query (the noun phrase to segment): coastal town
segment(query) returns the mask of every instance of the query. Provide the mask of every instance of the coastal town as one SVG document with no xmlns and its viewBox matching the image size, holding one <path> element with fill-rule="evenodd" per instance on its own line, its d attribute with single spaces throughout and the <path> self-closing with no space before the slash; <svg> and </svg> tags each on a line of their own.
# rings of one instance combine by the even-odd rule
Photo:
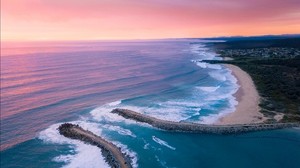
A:
<svg viewBox="0 0 300 168">
<path fill-rule="evenodd" d="M 260 48 L 244 49 L 220 49 L 218 52 L 220 55 L 228 57 L 233 57 L 237 58 L 242 57 L 253 57 L 269 59 L 270 58 L 275 59 L 273 58 L 284 59 L 290 59 L 295 58 L 300 56 L 300 49 L 298 48 L 278 47 L 268 47 L 264 48 Z"/>
</svg>

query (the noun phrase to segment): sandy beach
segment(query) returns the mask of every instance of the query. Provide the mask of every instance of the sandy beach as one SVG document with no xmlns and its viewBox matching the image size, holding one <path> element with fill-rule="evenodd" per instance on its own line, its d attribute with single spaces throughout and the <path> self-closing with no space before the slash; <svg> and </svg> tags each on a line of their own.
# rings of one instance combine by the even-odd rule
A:
<svg viewBox="0 0 300 168">
<path fill-rule="evenodd" d="M 259 100 L 260 98 L 255 86 L 249 74 L 248 74 L 237 66 L 233 65 L 226 64 L 225 66 L 231 70 L 232 70 L 232 74 L 236 77 L 240 86 L 240 87 L 235 95 L 234 95 L 239 103 L 236 107 L 236 111 L 228 114 L 220 119 L 216 124 L 224 125 L 233 124 L 259 123 L 262 122 L 267 119 L 263 116 L 263 114 L 259 112 L 260 109 L 258 105 L 259 104 Z"/>
</svg>

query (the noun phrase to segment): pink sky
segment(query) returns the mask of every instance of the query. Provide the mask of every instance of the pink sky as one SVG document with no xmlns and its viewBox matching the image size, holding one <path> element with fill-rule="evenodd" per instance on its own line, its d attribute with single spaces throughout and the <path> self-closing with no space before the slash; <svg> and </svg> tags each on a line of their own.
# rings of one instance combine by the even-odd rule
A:
<svg viewBox="0 0 300 168">
<path fill-rule="evenodd" d="M 296 34 L 300 33 L 300 0 L 1 0 L 1 40 L 23 41 L 30 40 L 93 40 L 116 39 L 142 39 L 165 38 L 196 37 L 226 36 L 239 35 L 283 34 Z"/>
</svg>

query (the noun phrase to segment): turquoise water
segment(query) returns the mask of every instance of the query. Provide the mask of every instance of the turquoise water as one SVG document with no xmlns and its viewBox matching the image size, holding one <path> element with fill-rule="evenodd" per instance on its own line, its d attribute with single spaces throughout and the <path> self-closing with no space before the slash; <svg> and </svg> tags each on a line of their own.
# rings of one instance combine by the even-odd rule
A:
<svg viewBox="0 0 300 168">
<path fill-rule="evenodd" d="M 239 86 L 229 70 L 222 66 L 200 63 L 195 60 L 210 59 L 219 59 L 215 53 L 205 46 L 204 41 L 196 40 L 183 39 L 170 41 L 92 42 L 56 43 L 52 44 L 28 44 L 24 47 L 9 47 L 3 50 L 7 55 L 1 58 L 1 167 L 107 167 L 99 149 L 83 143 L 60 136 L 57 131 L 58 125 L 63 122 L 73 122 L 111 141 L 132 157 L 135 167 L 298 167 L 300 152 L 300 130 L 295 128 L 227 136 L 200 134 L 172 133 L 158 130 L 146 124 L 137 123 L 108 112 L 115 108 L 128 108 L 149 115 L 167 120 L 204 123 L 213 123 L 221 116 L 233 111 L 237 103 L 233 95 Z"/>
</svg>

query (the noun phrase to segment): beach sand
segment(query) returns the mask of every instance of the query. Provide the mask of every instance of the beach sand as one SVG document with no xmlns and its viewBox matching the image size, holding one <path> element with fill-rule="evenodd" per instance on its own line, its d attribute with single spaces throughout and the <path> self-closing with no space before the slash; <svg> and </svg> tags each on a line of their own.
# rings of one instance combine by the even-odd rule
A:
<svg viewBox="0 0 300 168">
<path fill-rule="evenodd" d="M 255 86 L 249 74 L 248 74 L 237 66 L 233 65 L 226 64 L 225 66 L 231 70 L 232 70 L 232 74 L 236 77 L 240 86 L 238 90 L 234 95 L 239 103 L 236 107 L 236 111 L 233 112 L 228 114 L 221 118 L 219 120 L 216 124 L 220 125 L 237 124 L 258 123 L 265 121 L 266 119 L 263 115 L 263 114 L 259 112 L 260 109 L 258 105 L 259 104 L 259 100 L 260 98 Z"/>
</svg>

